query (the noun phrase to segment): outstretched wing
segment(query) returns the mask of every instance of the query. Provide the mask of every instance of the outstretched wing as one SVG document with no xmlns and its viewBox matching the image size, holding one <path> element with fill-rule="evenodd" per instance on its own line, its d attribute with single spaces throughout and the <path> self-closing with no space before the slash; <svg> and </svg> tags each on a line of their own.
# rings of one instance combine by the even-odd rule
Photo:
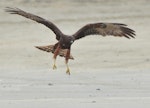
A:
<svg viewBox="0 0 150 108">
<path fill-rule="evenodd" d="M 117 23 L 95 23 L 93 24 L 88 24 L 83 27 L 80 29 L 73 35 L 75 39 L 79 39 L 86 36 L 91 35 L 100 35 L 105 36 L 109 35 L 121 37 L 132 38 L 134 38 L 135 34 L 135 31 L 127 27 L 126 26 L 128 25 Z"/>
<path fill-rule="evenodd" d="M 13 14 L 17 14 L 27 18 L 35 21 L 39 23 L 43 24 L 52 30 L 56 35 L 56 39 L 59 40 L 60 36 L 61 34 L 62 36 L 62 32 L 55 26 L 57 25 L 55 25 L 51 22 L 38 16 L 34 15 L 30 13 L 28 13 L 20 9 L 16 8 L 14 8 L 6 7 L 6 10 L 5 11 L 10 13 Z"/>
</svg>

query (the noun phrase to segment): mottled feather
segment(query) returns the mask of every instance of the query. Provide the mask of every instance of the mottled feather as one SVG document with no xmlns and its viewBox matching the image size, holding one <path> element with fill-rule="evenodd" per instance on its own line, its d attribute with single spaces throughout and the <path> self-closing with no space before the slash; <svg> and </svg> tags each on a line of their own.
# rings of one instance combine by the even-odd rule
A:
<svg viewBox="0 0 150 108">
<path fill-rule="evenodd" d="M 55 49 L 55 45 L 48 45 L 46 46 L 34 46 L 37 48 L 43 51 L 54 53 Z M 58 54 L 58 55 L 62 57 L 66 57 L 67 49 L 60 49 L 60 50 Z M 68 58 L 73 60 L 74 59 L 71 53 L 69 56 L 70 57 Z"/>
<path fill-rule="evenodd" d="M 132 38 L 134 38 L 135 35 L 135 31 L 127 27 L 126 26 L 128 25 L 117 23 L 94 23 L 92 24 L 88 24 L 83 27 L 80 29 L 73 35 L 76 40 L 89 35 L 100 35 L 105 36 L 109 35 L 121 37 Z"/>
</svg>

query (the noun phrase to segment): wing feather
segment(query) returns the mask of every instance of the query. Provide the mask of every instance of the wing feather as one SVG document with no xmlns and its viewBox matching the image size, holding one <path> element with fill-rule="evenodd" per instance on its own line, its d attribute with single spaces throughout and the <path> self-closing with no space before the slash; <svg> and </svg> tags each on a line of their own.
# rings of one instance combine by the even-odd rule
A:
<svg viewBox="0 0 150 108">
<path fill-rule="evenodd" d="M 43 18 L 30 13 L 28 13 L 18 8 L 14 8 L 6 7 L 6 10 L 5 11 L 10 13 L 13 14 L 17 14 L 27 18 L 33 20 L 46 26 L 52 30 L 56 35 L 56 39 L 59 40 L 60 36 L 62 33 L 57 27 L 56 25 L 55 25 L 51 22 Z"/>
<path fill-rule="evenodd" d="M 135 31 L 127 27 L 126 26 L 128 25 L 117 23 L 96 23 L 92 24 L 88 24 L 83 27 L 80 29 L 73 35 L 76 40 L 89 35 L 100 35 L 105 36 L 110 35 L 118 37 L 134 38 L 135 34 Z"/>
</svg>

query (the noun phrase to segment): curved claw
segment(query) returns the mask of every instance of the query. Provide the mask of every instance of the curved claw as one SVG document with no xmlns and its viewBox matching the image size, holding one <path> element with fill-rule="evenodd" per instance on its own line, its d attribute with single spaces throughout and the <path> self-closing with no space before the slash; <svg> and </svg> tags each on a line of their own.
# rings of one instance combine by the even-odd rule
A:
<svg viewBox="0 0 150 108">
<path fill-rule="evenodd" d="M 66 74 L 70 75 L 70 71 L 69 67 L 67 67 Z"/>
<path fill-rule="evenodd" d="M 53 68 L 53 70 L 57 69 L 57 67 L 54 63 Z"/>
</svg>

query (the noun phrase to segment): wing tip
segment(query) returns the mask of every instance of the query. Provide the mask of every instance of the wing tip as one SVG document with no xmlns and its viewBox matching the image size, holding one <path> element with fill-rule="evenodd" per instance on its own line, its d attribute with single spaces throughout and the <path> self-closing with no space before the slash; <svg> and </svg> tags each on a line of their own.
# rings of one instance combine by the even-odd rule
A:
<svg viewBox="0 0 150 108">
<path fill-rule="evenodd" d="M 134 30 L 127 27 L 121 27 L 121 29 L 123 32 L 123 36 L 129 39 L 134 38 L 135 38 L 136 35 Z"/>
<path fill-rule="evenodd" d="M 16 8 L 9 7 L 5 7 L 4 11 L 5 9 L 5 12 L 9 12 L 11 14 L 17 14 L 20 10 L 21 12 L 21 9 L 14 7 Z"/>
</svg>

